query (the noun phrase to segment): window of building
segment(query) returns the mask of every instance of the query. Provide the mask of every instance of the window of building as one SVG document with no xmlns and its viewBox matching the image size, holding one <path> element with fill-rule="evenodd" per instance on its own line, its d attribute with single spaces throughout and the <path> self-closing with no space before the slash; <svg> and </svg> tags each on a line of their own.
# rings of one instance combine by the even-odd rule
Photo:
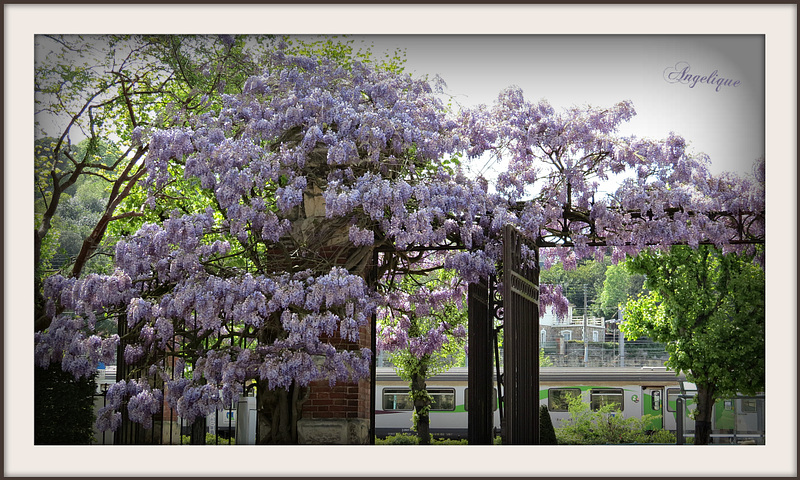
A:
<svg viewBox="0 0 800 480">
<path fill-rule="evenodd" d="M 542 329 L 540 333 L 540 343 L 543 344 L 546 342 L 547 335 L 546 330 Z"/>
<path fill-rule="evenodd" d="M 595 330 L 592 333 L 593 342 L 598 342 L 599 340 L 599 332 Z"/>
<path fill-rule="evenodd" d="M 383 410 L 413 410 L 414 406 L 410 393 L 410 389 L 406 388 L 383 388 Z M 426 390 L 433 399 L 431 409 L 440 411 L 455 410 L 455 390 L 451 388 L 430 388 Z"/>
<path fill-rule="evenodd" d="M 568 341 L 572 340 L 572 331 L 568 330 L 564 330 L 560 332 L 561 337 L 566 341 Z"/>
<path fill-rule="evenodd" d="M 563 412 L 568 411 L 569 403 L 571 399 L 580 396 L 580 388 L 550 388 L 548 391 L 548 411 Z"/>
<path fill-rule="evenodd" d="M 598 410 L 606 405 L 614 404 L 616 409 L 624 410 L 623 390 L 615 388 L 596 388 L 590 390 L 590 401 L 592 410 Z"/>
</svg>

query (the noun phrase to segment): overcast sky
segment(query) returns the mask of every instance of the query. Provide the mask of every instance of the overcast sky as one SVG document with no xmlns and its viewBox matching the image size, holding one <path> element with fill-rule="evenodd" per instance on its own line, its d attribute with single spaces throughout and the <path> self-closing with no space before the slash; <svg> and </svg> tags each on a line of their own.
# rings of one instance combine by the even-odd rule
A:
<svg viewBox="0 0 800 480">
<path fill-rule="evenodd" d="M 355 46 L 375 44 L 376 51 L 400 48 L 406 51 L 406 70 L 418 74 L 440 74 L 456 101 L 464 105 L 491 104 L 503 88 L 514 84 L 522 88 L 526 99 L 533 101 L 546 99 L 557 108 L 588 104 L 604 107 L 626 99 L 633 102 L 637 115 L 622 127 L 622 133 L 653 138 L 663 138 L 673 131 L 685 137 L 695 153 L 703 152 L 710 156 L 713 172 L 730 171 L 749 173 L 754 160 L 765 154 L 764 112 L 764 37 L 759 35 L 671 35 L 661 36 L 627 35 L 355 35 Z M 717 72 L 716 77 L 740 82 L 735 87 L 696 83 L 693 88 L 686 83 L 670 82 L 669 73 L 688 67 L 688 74 L 705 76 Z"/>
<path fill-rule="evenodd" d="M 350 35 L 356 48 L 373 46 L 377 56 L 400 49 L 405 51 L 406 70 L 417 75 L 440 75 L 447 84 L 447 91 L 457 103 L 466 106 L 493 103 L 501 90 L 512 85 L 521 87 L 528 101 L 545 99 L 558 109 L 577 105 L 610 106 L 623 100 L 631 100 L 638 115 L 620 127 L 623 134 L 660 139 L 674 131 L 688 140 L 692 151 L 709 155 L 714 173 L 725 171 L 749 174 L 754 160 L 765 154 L 764 115 L 764 36 L 757 35 L 410 35 Z M 687 77 L 715 75 L 714 80 L 729 80 L 731 86 L 677 81 L 685 71 Z M 493 164 L 486 175 L 491 178 L 505 168 L 505 164 Z M 479 171 L 487 159 L 478 159 L 473 165 L 473 171 Z"/>
</svg>

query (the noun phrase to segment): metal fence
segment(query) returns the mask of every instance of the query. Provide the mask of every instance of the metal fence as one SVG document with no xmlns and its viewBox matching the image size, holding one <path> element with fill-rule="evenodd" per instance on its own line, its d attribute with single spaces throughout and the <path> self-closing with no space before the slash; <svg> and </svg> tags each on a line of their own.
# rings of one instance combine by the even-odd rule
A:
<svg viewBox="0 0 800 480">
<path fill-rule="evenodd" d="M 166 402 L 162 402 L 160 411 L 153 416 L 153 424 L 151 428 L 146 428 L 128 420 L 126 408 L 122 408 L 123 424 L 116 432 L 95 430 L 95 444 L 110 445 L 114 444 L 125 445 L 141 444 L 150 445 L 173 445 L 194 444 L 230 445 L 246 443 L 254 443 L 257 425 L 251 411 L 255 410 L 255 398 L 245 396 L 227 406 L 223 409 L 219 409 L 207 416 L 190 423 L 178 415 Z M 107 405 L 106 392 L 111 385 L 116 382 L 117 373 L 114 365 L 98 370 L 97 385 L 94 404 L 95 412 Z M 248 417 L 238 421 L 239 411 Z M 237 424 L 242 430 L 237 436 Z M 160 387 L 163 391 L 163 382 Z"/>
<path fill-rule="evenodd" d="M 712 431 L 710 436 L 712 444 L 759 445 L 765 445 L 766 441 L 765 432 L 765 396 L 738 396 L 733 398 L 723 399 L 716 402 L 712 414 Z M 694 394 L 690 393 L 676 396 L 676 429 L 677 445 L 691 443 L 695 435 L 694 420 L 690 417 L 693 409 L 692 401 Z"/>
</svg>

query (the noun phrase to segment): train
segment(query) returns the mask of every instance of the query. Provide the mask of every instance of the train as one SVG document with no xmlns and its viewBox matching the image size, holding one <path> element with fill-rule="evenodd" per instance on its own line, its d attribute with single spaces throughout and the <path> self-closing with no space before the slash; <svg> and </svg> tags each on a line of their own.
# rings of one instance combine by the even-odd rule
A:
<svg viewBox="0 0 800 480">
<path fill-rule="evenodd" d="M 571 397 L 578 396 L 595 410 L 607 404 L 616 404 L 615 414 L 631 418 L 650 414 L 648 429 L 678 431 L 680 420 L 684 438 L 692 438 L 694 431 L 694 423 L 689 412 L 695 408 L 692 398 L 694 385 L 686 381 L 685 375 L 669 371 L 664 367 L 629 367 L 607 368 L 573 367 L 548 367 L 540 369 L 539 404 L 547 406 L 553 425 L 558 429 L 559 423 L 570 418 L 568 404 Z M 467 368 L 454 367 L 427 380 L 427 389 L 433 400 L 430 415 L 430 433 L 436 438 L 467 439 Z M 760 396 L 722 399 L 715 404 L 712 416 L 712 442 L 717 443 L 764 443 L 764 397 Z M 401 379 L 391 367 L 379 367 L 376 372 L 375 435 L 379 437 L 412 432 L 412 406 L 408 382 Z M 499 402 L 494 403 L 494 422 L 496 432 L 500 427 Z M 683 412 L 679 412 L 679 398 L 682 399 Z M 494 395 L 496 399 L 497 391 L 495 383 Z"/>
<path fill-rule="evenodd" d="M 695 425 L 690 413 L 695 408 L 692 398 L 694 385 L 686 381 L 685 375 L 669 371 L 664 367 L 626 367 L 604 368 L 578 367 L 546 367 L 540 369 L 539 402 L 547 407 L 554 427 L 570 418 L 568 404 L 571 397 L 578 396 L 595 410 L 606 404 L 616 404 L 616 414 L 626 417 L 652 416 L 648 428 L 655 430 L 662 429 L 677 432 L 681 426 L 684 438 L 692 438 Z M 454 367 L 427 380 L 427 390 L 433 400 L 430 416 L 430 433 L 437 438 L 466 439 L 468 434 L 467 411 L 468 372 L 466 367 Z M 765 397 L 760 395 L 749 397 L 740 396 L 716 401 L 712 417 L 712 443 L 746 443 L 765 444 Z M 400 378 L 392 367 L 378 367 L 376 371 L 375 436 L 382 438 L 392 435 L 412 432 L 413 405 L 408 382 Z M 233 406 L 207 415 L 206 424 L 209 433 L 215 433 L 224 438 L 234 438 L 237 421 L 237 407 Z M 116 368 L 110 365 L 107 369 L 98 371 L 98 395 L 101 395 L 102 385 L 116 381 Z M 501 428 L 499 402 L 495 383 L 494 422 L 496 432 Z M 181 434 L 188 434 L 188 426 L 181 423 Z M 95 400 L 97 409 L 103 405 L 101 396 Z"/>
</svg>

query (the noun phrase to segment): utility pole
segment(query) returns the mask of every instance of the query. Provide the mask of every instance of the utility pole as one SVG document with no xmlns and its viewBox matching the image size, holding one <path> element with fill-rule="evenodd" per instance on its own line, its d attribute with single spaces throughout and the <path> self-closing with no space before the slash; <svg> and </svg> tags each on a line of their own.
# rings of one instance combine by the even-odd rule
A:
<svg viewBox="0 0 800 480">
<path fill-rule="evenodd" d="M 619 329 L 619 353 L 620 359 L 619 366 L 624 368 L 625 364 L 625 354 L 624 350 L 625 344 L 625 336 L 623 331 Z M 619 314 L 618 329 L 621 324 L 623 320 L 623 312 L 620 308 Z"/>
<path fill-rule="evenodd" d="M 588 363 L 589 351 L 587 335 L 587 324 L 588 320 L 587 313 L 587 295 L 586 284 L 584 284 L 583 287 L 584 298 L 583 325 L 584 358 L 583 360 L 584 364 L 584 367 L 588 367 Z"/>
</svg>

